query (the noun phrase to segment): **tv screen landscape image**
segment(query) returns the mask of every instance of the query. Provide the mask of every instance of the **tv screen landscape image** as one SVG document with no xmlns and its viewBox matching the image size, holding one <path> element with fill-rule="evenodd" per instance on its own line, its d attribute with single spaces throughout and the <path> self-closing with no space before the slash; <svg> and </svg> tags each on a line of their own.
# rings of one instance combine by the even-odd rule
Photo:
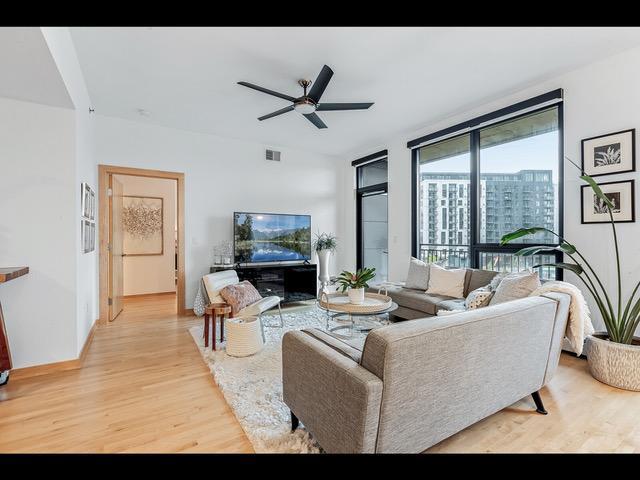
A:
<svg viewBox="0 0 640 480">
<path fill-rule="evenodd" d="M 307 215 L 273 214 L 237 212 L 234 215 L 234 263 L 254 263 L 288 261 L 302 261 L 311 259 L 311 217 Z"/>
</svg>

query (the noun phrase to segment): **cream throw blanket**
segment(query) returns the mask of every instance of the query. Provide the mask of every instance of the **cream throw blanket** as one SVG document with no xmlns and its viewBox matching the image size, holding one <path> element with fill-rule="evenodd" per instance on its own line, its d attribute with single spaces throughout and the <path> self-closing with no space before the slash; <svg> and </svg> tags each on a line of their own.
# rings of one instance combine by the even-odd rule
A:
<svg viewBox="0 0 640 480">
<path fill-rule="evenodd" d="M 594 328 L 591 321 L 591 314 L 588 306 L 580 289 L 574 285 L 566 282 L 558 281 L 548 281 L 529 295 L 532 296 L 538 296 L 550 292 L 557 292 L 569 294 L 571 298 L 567 326 L 565 334 L 572 348 L 577 355 L 581 355 L 585 338 L 594 333 Z"/>
</svg>

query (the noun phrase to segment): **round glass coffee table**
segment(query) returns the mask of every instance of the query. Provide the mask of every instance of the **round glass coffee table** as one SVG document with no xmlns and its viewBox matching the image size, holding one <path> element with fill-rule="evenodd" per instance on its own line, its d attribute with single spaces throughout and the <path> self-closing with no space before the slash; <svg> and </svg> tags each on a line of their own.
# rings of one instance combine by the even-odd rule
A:
<svg viewBox="0 0 640 480">
<path fill-rule="evenodd" d="M 389 319 L 389 314 L 397 309 L 398 305 L 394 302 L 386 309 L 373 313 L 361 313 L 340 311 L 327 307 L 317 300 L 316 303 L 319 308 L 326 312 L 327 319 L 326 324 L 326 330 L 342 336 L 350 337 L 354 335 L 365 334 L 374 329 L 393 323 Z M 337 324 L 332 327 L 331 323 Z"/>
</svg>

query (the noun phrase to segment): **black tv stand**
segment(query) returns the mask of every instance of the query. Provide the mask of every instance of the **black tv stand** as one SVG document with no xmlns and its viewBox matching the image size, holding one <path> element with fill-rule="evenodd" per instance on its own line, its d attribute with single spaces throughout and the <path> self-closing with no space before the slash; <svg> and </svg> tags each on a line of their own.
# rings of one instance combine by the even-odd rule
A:
<svg viewBox="0 0 640 480">
<path fill-rule="evenodd" d="M 285 264 L 267 264 L 216 266 L 210 268 L 210 273 L 231 269 L 235 269 L 241 281 L 246 280 L 252 283 L 262 296 L 278 295 L 281 299 L 283 304 L 307 300 L 316 299 L 317 289 L 317 266 L 306 261 L 305 263 Z"/>
</svg>

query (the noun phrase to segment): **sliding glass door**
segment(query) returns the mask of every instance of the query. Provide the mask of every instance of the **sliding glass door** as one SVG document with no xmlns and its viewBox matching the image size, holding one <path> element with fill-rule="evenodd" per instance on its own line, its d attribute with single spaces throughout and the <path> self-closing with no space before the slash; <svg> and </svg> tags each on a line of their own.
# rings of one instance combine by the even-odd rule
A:
<svg viewBox="0 0 640 480">
<path fill-rule="evenodd" d="M 388 224 L 387 179 L 387 158 L 357 167 L 357 268 L 376 267 L 376 281 L 386 281 L 388 277 Z"/>
</svg>

